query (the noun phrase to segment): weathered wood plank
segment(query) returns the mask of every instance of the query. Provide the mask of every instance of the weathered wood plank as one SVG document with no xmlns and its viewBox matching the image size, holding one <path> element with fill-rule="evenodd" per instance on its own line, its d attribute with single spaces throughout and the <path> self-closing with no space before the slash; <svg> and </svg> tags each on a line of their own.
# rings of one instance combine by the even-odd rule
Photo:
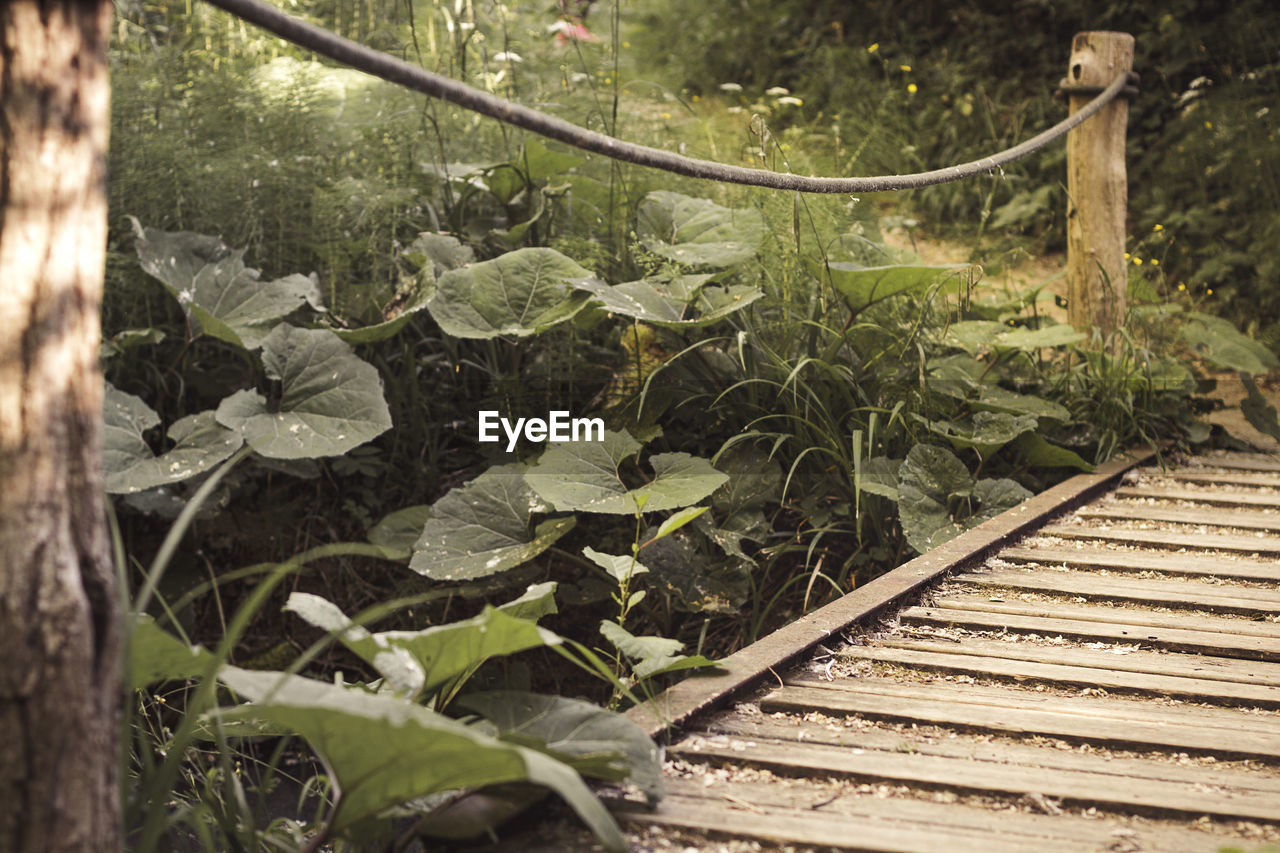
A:
<svg viewBox="0 0 1280 853">
<path fill-rule="evenodd" d="M 1280 613 L 1280 592 L 1262 588 L 1204 583 L 1194 579 L 1187 580 L 1128 579 L 1079 570 L 1058 571 L 1041 568 L 975 570 L 955 575 L 952 580 L 974 585 L 1082 597 L 1097 601 L 1131 602 L 1179 608 L 1194 608 L 1213 613 L 1229 613 L 1250 616 L 1259 615 L 1266 616 Z"/>
<path fill-rule="evenodd" d="M 1102 668 L 1126 672 L 1160 674 L 1197 679 L 1263 686 L 1280 685 L 1280 664 L 1266 662 L 1183 653 L 1136 650 L 1123 645 L 1097 649 L 1067 646 L 1049 646 L 1028 642 L 1010 642 L 970 636 L 958 641 L 888 638 L 876 641 L 888 647 L 962 655 L 991 656 L 1012 660 Z"/>
<path fill-rule="evenodd" d="M 1175 489 L 1164 488 L 1156 486 L 1125 486 L 1116 489 L 1113 494 L 1122 498 L 1148 498 L 1162 500 L 1195 502 L 1209 505 L 1266 508 L 1280 508 L 1280 495 L 1258 494 L 1239 492 Z"/>
<path fill-rule="evenodd" d="M 1084 819 L 1069 815 L 1049 816 L 914 799 L 885 798 L 800 780 L 789 780 L 786 786 L 763 787 L 729 780 L 717 780 L 708 788 L 698 779 L 672 778 L 668 783 L 668 795 L 654 813 L 615 804 L 619 817 L 629 822 L 683 827 L 720 834 L 752 837 L 782 844 L 812 844 L 846 850 L 979 853 L 1024 853 L 1028 850 L 1089 851 L 1112 849 L 1119 835 L 1150 853 L 1187 853 L 1216 851 L 1230 839 L 1226 835 L 1194 831 L 1155 823 L 1133 825 L 1105 819 Z"/>
<path fill-rule="evenodd" d="M 957 593 L 936 600 L 936 606 L 1035 617 L 1067 619 L 1199 632 L 1237 637 L 1248 636 L 1280 641 L 1280 622 L 1276 622 L 1228 616 L 1213 616 L 1176 612 L 1162 612 L 1136 608 L 1058 602 L 1008 600 L 1000 602 L 991 601 L 991 596 Z"/>
<path fill-rule="evenodd" d="M 1136 786 L 1133 779 L 1112 773 L 1020 766 L 922 754 L 847 748 L 785 740 L 752 740 L 741 750 L 741 744 L 720 744 L 715 740 L 695 737 L 669 748 L 669 755 L 691 761 L 716 760 L 763 767 L 789 776 L 838 774 L 864 781 L 881 781 L 971 792 L 1019 796 L 1031 792 L 1083 807 L 1098 806 L 1160 816 L 1173 812 L 1196 817 L 1207 814 L 1219 818 L 1280 822 L 1280 800 L 1274 793 L 1240 790 L 1211 794 L 1202 785 L 1146 779 Z"/>
<path fill-rule="evenodd" d="M 811 675 L 797 675 L 786 680 L 786 686 L 867 695 L 872 694 L 912 701 L 918 700 L 939 701 L 997 709 L 999 714 L 1011 709 L 1030 709 L 1113 721 L 1116 725 L 1145 724 L 1185 727 L 1234 733 L 1244 727 L 1255 733 L 1268 735 L 1280 739 L 1280 715 L 1258 709 L 1207 707 L 1184 703 L 1162 704 L 1125 697 L 1065 695 L 1014 686 L 987 686 L 937 679 L 907 682 L 878 677 L 827 678 Z"/>
<path fill-rule="evenodd" d="M 1160 522 L 1280 532 L 1280 515 L 1257 512 L 1219 510 L 1208 514 L 1202 510 L 1158 507 L 1139 504 L 1102 501 L 1076 509 L 1073 514 L 1083 519 L 1106 519 Z"/>
<path fill-rule="evenodd" d="M 913 607 L 903 612 L 902 620 L 910 624 L 963 627 L 973 630 L 1000 631 L 1048 636 L 1059 636 L 1086 640 L 1137 644 L 1170 650 L 1274 662 L 1280 662 L 1280 641 L 1268 637 L 1234 636 L 1211 632 L 1146 626 L 1134 624 L 1016 615 L 996 612 L 934 607 Z"/>
<path fill-rule="evenodd" d="M 1260 454 L 1219 454 L 1215 453 L 1195 457 L 1192 461 L 1200 466 L 1240 470 L 1280 472 L 1280 459 Z"/>
<path fill-rule="evenodd" d="M 774 691 L 760 701 L 763 711 L 803 712 L 813 710 L 833 715 L 854 714 L 866 717 L 997 732 L 1013 735 L 1040 735 L 1121 748 L 1162 749 L 1213 754 L 1219 757 L 1255 758 L 1270 762 L 1280 760 L 1280 735 L 1241 730 L 1227 736 L 1219 729 L 1136 721 L 1121 723 L 1114 719 L 1029 708 L 1007 708 L 996 711 L 991 707 L 934 698 L 910 699 L 867 692 L 829 690 L 807 687 L 785 687 Z"/>
<path fill-rule="evenodd" d="M 980 761 L 996 765 L 1013 765 L 1035 768 L 1047 774 L 1061 769 L 1114 775 L 1136 786 L 1150 781 L 1216 787 L 1228 793 L 1238 790 L 1268 796 L 1280 803 L 1280 771 L 1273 767 L 1187 764 L 1149 758 L 1117 756 L 1111 753 L 1051 748 L 1038 744 L 961 733 L 948 737 L 931 736 L 920 729 L 903 731 L 874 724 L 849 727 L 819 723 L 791 714 L 752 714 L 727 713 L 710 720 L 701 734 L 705 737 L 725 737 L 734 747 L 750 750 L 749 741 L 761 738 L 838 746 L 845 749 L 873 749 L 896 754 L 921 754 Z"/>
<path fill-rule="evenodd" d="M 852 624 L 913 593 L 960 564 L 983 560 L 998 548 L 1029 531 L 1049 517 L 1073 507 L 1110 488 L 1127 469 L 1150 461 L 1155 452 L 1144 450 L 1123 454 L 1103 464 L 1092 473 L 1078 475 L 967 531 L 939 547 L 879 577 L 739 651 L 716 671 L 684 680 L 649 701 L 627 711 L 627 717 L 653 736 L 749 686 L 755 679 L 798 658 L 801 654 Z"/>
<path fill-rule="evenodd" d="M 1150 477 L 1177 480 L 1176 481 L 1222 485 L 1270 488 L 1280 488 L 1280 477 L 1274 474 L 1262 473 L 1247 474 L 1243 473 L 1230 473 L 1199 471 L 1186 469 L 1172 469 L 1164 471 L 1149 468 L 1142 469 L 1142 473 Z"/>
<path fill-rule="evenodd" d="M 1232 559 L 1148 553 L 1095 548 L 1045 547 L 1009 547 L 999 552 L 998 556 L 1006 561 L 1034 562 L 1049 566 L 1065 565 L 1133 572 L 1154 571 L 1170 574 L 1280 582 L 1280 564 L 1275 561 L 1254 561 L 1243 558 Z"/>
<path fill-rule="evenodd" d="M 1101 688 L 1109 691 L 1178 698 L 1190 701 L 1280 709 L 1280 685 L 1246 685 L 1237 683 L 1055 663 L 1043 663 L 952 653 L 871 646 L 856 646 L 840 651 L 840 657 L 900 665 L 912 668 L 1026 682 L 1036 682 L 1057 686 Z"/>
<path fill-rule="evenodd" d="M 1080 540 L 1092 540 L 1171 549 L 1200 549 L 1214 551 L 1225 551 L 1271 557 L 1280 556 L 1280 539 L 1207 533 L 1203 534 L 1168 531 L 1150 531 L 1119 529 L 1106 529 L 1088 525 L 1052 524 L 1041 528 L 1037 535 L 1053 536 L 1065 539 Z"/>
</svg>

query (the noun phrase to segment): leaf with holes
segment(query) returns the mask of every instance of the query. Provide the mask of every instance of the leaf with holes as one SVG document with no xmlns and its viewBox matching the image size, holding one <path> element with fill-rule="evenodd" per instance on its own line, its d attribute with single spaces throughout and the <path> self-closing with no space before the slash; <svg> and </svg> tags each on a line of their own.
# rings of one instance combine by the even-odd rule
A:
<svg viewBox="0 0 1280 853">
<path fill-rule="evenodd" d="M 899 513 L 904 535 L 913 548 L 922 554 L 1030 497 L 1030 492 L 1011 479 L 985 479 L 975 483 L 961 461 L 947 449 L 926 445 L 915 445 L 908 454 L 899 471 Z"/>
<path fill-rule="evenodd" d="M 239 432 L 257 453 L 276 460 L 338 456 L 378 436 L 392 426 L 389 410 L 382 394 L 381 381 L 376 369 L 356 356 L 334 333 L 326 330 L 304 330 L 282 323 L 263 339 L 262 360 L 268 376 L 282 383 L 282 396 L 277 409 L 269 408 L 266 399 L 256 392 L 244 389 L 224 399 L 217 409 L 217 422 Z"/>
<path fill-rule="evenodd" d="M 243 264 L 244 250 L 232 250 L 215 237 L 185 232 L 166 232 L 144 227 L 131 217 L 136 236 L 135 247 L 144 270 L 161 282 L 205 333 L 243 348 L 256 349 L 276 323 L 307 303 L 320 312 L 324 310 L 317 279 L 297 274 L 267 282 L 259 281 L 259 272 Z"/>
<path fill-rule="evenodd" d="M 708 276 L 679 276 L 674 280 L 648 279 L 611 285 L 597 279 L 587 279 L 574 282 L 575 286 L 591 294 L 603 310 L 655 325 L 670 327 L 697 327 L 711 324 L 747 306 L 764 294 L 758 288 L 742 285 L 703 287 Z M 690 280 L 704 279 L 695 286 L 690 286 Z"/>
<path fill-rule="evenodd" d="M 121 391 L 106 383 L 104 402 L 104 441 L 103 456 L 106 492 L 113 494 L 132 494 L 179 482 L 208 471 L 235 453 L 244 443 L 239 433 L 216 424 L 213 410 L 184 417 L 171 426 L 167 434 L 175 446 L 157 457 L 142 437 L 145 431 L 159 424 L 159 418 L 141 399 Z"/>
<path fill-rule="evenodd" d="M 490 468 L 467 484 L 454 488 L 431 506 L 431 514 L 414 545 L 410 569 L 437 580 L 466 580 L 489 576 L 513 568 L 534 558 L 572 528 L 575 522 L 573 517 L 551 519 L 531 527 L 532 513 L 551 511 L 552 506 L 538 496 L 525 479 L 526 465 L 510 464 Z"/>
<path fill-rule="evenodd" d="M 634 723 L 622 715 L 576 699 L 505 690 L 468 695 L 459 700 L 458 705 L 481 715 L 495 726 L 499 738 L 543 751 L 588 776 L 615 781 L 628 779 L 644 793 L 649 804 L 654 805 L 662 798 L 664 790 L 661 768 L 661 754 L 656 744 Z"/>
<path fill-rule="evenodd" d="M 644 247 L 655 254 L 685 265 L 724 268 L 739 264 L 755 255 L 768 233 L 763 218 L 757 210 L 725 208 L 708 200 L 665 191 L 656 191 L 648 194 L 640 204 L 637 216 L 637 232 Z"/>
<path fill-rule="evenodd" d="M 525 479 L 538 495 L 561 511 L 584 511 L 619 514 L 676 509 L 696 503 L 711 494 L 729 478 L 705 460 L 682 453 L 657 454 L 648 459 L 655 475 L 647 483 L 634 487 L 628 486 L 622 468 L 625 461 L 638 453 L 641 445 L 628 434 L 606 431 L 602 442 L 570 443 L 549 448 L 526 474 Z"/>
<path fill-rule="evenodd" d="M 443 331 L 456 337 L 483 339 L 506 335 L 521 337 L 535 334 L 571 318 L 584 307 L 590 296 L 574 289 L 573 281 L 591 278 L 591 273 L 560 253 L 548 248 L 523 248 L 502 255 L 494 259 L 449 271 L 440 277 L 435 295 L 427 302 L 428 309 Z"/>
<path fill-rule="evenodd" d="M 966 422 L 955 422 L 947 420 L 925 422 L 931 431 L 946 438 L 955 449 L 973 448 L 985 458 L 1021 435 L 1037 428 L 1037 420 L 1034 416 L 978 411 Z"/>
<path fill-rule="evenodd" d="M 856 314 L 871 305 L 889 297 L 901 294 L 923 295 L 935 289 L 945 292 L 956 292 L 961 281 L 957 271 L 964 267 L 956 265 L 933 266 L 900 264 L 870 267 L 851 262 L 831 262 L 824 264 L 809 260 L 807 265 L 815 276 L 822 278 L 829 277 L 833 287 L 841 294 L 850 310 Z"/>
</svg>

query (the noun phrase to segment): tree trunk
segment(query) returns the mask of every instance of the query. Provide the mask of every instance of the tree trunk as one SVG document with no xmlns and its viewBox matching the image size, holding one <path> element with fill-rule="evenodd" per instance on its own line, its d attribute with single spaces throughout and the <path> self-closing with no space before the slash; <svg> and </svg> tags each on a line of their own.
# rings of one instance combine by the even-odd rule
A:
<svg viewBox="0 0 1280 853">
<path fill-rule="evenodd" d="M 109 95 L 106 50 L 112 15 L 111 0 L 1 0 L 0 15 L 0 734 L 0 851 L 103 851 L 121 848 L 118 731 L 120 715 L 120 618 L 104 504 L 101 456 L 102 379 L 98 369 L 99 311 L 105 261 L 106 225 L 105 174 Z"/>
</svg>

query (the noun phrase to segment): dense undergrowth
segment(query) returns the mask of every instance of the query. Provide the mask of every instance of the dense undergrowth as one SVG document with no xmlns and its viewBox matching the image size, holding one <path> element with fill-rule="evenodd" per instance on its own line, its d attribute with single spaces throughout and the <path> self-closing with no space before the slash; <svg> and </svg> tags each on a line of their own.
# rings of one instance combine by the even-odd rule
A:
<svg viewBox="0 0 1280 853">
<path fill-rule="evenodd" d="M 454 838 L 482 832 L 552 788 L 614 848 L 620 837 L 579 776 L 629 783 L 651 801 L 662 794 L 655 749 L 614 711 L 1002 510 L 1129 445 L 1207 441 L 1204 364 L 1252 375 L 1275 366 L 1275 356 L 1151 270 L 1189 270 L 1156 235 L 1190 232 L 1169 208 L 1139 218 L 1131 322 L 1109 339 L 1054 322 L 1046 283 L 1018 293 L 987 284 L 977 266 L 934 267 L 885 244 L 872 200 L 797 197 L 702 184 L 585 157 L 309 58 L 200 5 L 122 3 L 113 54 L 112 239 L 104 320 L 109 480 L 133 602 L 128 819 L 133 847 L 406 847 L 416 836 Z M 913 97 L 946 104 L 880 61 L 909 42 L 856 46 L 862 75 L 880 80 L 857 95 L 820 86 L 811 64 L 847 56 L 852 34 L 778 26 L 764 55 L 778 65 L 681 65 L 704 95 L 641 77 L 659 64 L 630 20 L 662 4 L 591 10 L 594 41 L 540 7 L 338 0 L 300 4 L 296 10 L 357 39 L 592 128 L 713 158 L 835 173 L 893 171 Z M 1021 195 L 1055 183 L 1053 157 L 1001 182 L 918 197 L 896 214 L 967 221 L 971 233 L 1046 232 L 1052 193 L 1015 216 Z M 597 442 L 509 441 L 495 419 L 554 419 L 599 419 Z M 986 113 L 1044 110 L 1013 89 L 975 105 Z M 966 146 L 922 134 L 911 156 L 948 159 Z M 1245 408 L 1261 428 L 1280 429 L 1256 393 Z M 1231 136 L 1219 156 L 1237 160 L 1253 149 Z M 462 818 L 481 797 L 485 821 Z"/>
<path fill-rule="evenodd" d="M 1280 91 L 1280 8 L 1263 0 L 1224 5 L 1194 0 L 1155 4 L 1139 2 L 1054 2 L 866 3 L 738 0 L 710 5 L 696 26 L 670 27 L 683 5 L 665 0 L 645 6 L 642 50 L 666 52 L 675 81 L 703 94 L 725 83 L 744 88 L 750 100 L 778 85 L 803 94 L 803 106 L 788 116 L 848 141 L 849 156 L 838 164 L 845 173 L 878 174 L 938 167 L 988 155 L 1059 121 L 1065 109 L 1052 90 L 1064 72 L 1075 32 L 1111 29 L 1134 34 L 1141 95 L 1131 104 L 1128 138 L 1131 260 L 1162 297 L 1186 297 L 1236 321 L 1274 350 L 1280 350 L 1280 239 L 1280 161 L 1275 104 Z M 1064 239 L 1064 150 L 1060 148 L 1017 163 L 992 180 L 947 184 L 899 197 L 935 230 L 968 236 L 980 227 L 987 239 L 980 251 L 989 267 L 1029 247 L 1034 251 L 1060 247 Z"/>
</svg>

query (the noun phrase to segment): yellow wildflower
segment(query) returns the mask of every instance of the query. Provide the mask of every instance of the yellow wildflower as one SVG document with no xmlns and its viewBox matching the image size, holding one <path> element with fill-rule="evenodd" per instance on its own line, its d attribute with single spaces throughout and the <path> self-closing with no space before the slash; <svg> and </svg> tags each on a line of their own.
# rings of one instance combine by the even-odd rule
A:
<svg viewBox="0 0 1280 853">
<path fill-rule="evenodd" d="M 913 94 L 917 93 L 918 89 L 917 85 L 915 83 L 911 83 L 907 86 L 907 90 L 909 94 Z"/>
<path fill-rule="evenodd" d="M 874 43 L 868 47 L 866 51 L 870 54 L 873 54 L 878 51 L 879 47 L 879 43 Z"/>
</svg>

